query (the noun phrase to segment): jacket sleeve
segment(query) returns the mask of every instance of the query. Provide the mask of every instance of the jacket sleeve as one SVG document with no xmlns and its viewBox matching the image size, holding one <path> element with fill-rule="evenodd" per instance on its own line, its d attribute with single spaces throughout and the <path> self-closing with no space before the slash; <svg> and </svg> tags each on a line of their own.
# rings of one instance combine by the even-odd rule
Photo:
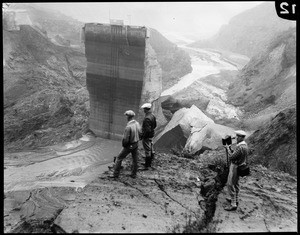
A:
<svg viewBox="0 0 300 235">
<path fill-rule="evenodd" d="M 229 153 L 229 160 L 232 161 L 238 160 L 241 156 L 242 158 L 242 149 L 239 145 L 233 153 Z"/>
<path fill-rule="evenodd" d="M 156 118 L 157 117 L 153 116 L 153 128 L 154 130 L 157 126 Z"/>
<path fill-rule="evenodd" d="M 131 131 L 130 127 L 126 127 L 124 133 L 122 141 L 122 147 L 126 148 L 127 147 L 130 145 L 130 139 Z"/>
<path fill-rule="evenodd" d="M 140 124 L 137 125 L 138 129 L 137 127 L 138 131 L 139 139 L 141 140 L 143 137 L 142 126 L 141 128 Z"/>
<path fill-rule="evenodd" d="M 143 138 L 148 138 L 151 132 L 151 120 L 149 118 L 145 118 L 143 122 L 142 131 L 143 132 L 142 135 Z"/>
</svg>

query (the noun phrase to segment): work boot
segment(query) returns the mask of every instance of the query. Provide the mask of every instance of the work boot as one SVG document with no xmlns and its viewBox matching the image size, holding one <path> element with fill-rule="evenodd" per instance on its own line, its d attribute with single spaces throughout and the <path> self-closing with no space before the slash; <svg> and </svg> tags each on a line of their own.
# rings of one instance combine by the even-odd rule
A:
<svg viewBox="0 0 300 235">
<path fill-rule="evenodd" d="M 109 178 L 113 180 L 117 180 L 119 177 L 115 175 L 111 175 L 107 178 Z"/>
<path fill-rule="evenodd" d="M 146 157 L 145 159 L 145 163 L 141 165 L 144 165 L 144 169 L 142 170 L 149 170 L 149 167 L 151 167 L 151 163 L 149 157 Z"/>
<path fill-rule="evenodd" d="M 231 204 L 230 206 L 223 208 L 227 211 L 233 211 L 237 210 L 237 206 L 232 206 Z"/>
<path fill-rule="evenodd" d="M 151 156 L 149 159 L 149 163 L 148 167 L 151 167 L 153 158 Z"/>
<path fill-rule="evenodd" d="M 134 179 L 137 177 L 136 174 L 131 174 L 130 177 Z"/>
<path fill-rule="evenodd" d="M 231 203 L 232 199 L 231 201 L 231 198 L 226 198 L 226 201 L 230 203 Z M 238 207 L 239 203 L 239 202 L 236 203 Z"/>
<path fill-rule="evenodd" d="M 110 166 L 108 166 L 109 171 L 110 170 L 114 170 L 114 165 Z M 123 165 L 122 167 L 121 165 L 120 170 L 124 169 Z"/>
</svg>

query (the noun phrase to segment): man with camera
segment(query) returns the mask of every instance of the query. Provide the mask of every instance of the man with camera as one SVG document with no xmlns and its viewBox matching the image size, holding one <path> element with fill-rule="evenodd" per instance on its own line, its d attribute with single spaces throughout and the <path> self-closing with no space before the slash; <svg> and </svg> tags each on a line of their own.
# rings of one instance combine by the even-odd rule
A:
<svg viewBox="0 0 300 235">
<path fill-rule="evenodd" d="M 225 147 L 227 152 L 228 152 L 230 164 L 229 172 L 227 181 L 227 185 L 228 191 L 230 198 L 226 198 L 226 200 L 230 202 L 230 206 L 223 208 L 228 211 L 233 211 L 237 209 L 238 204 L 239 182 L 239 176 L 237 170 L 239 165 L 245 164 L 247 158 L 248 152 L 248 148 L 247 144 L 244 140 L 246 136 L 245 132 L 241 130 L 237 130 L 239 131 L 235 131 L 237 140 L 237 145 L 235 150 L 233 151 L 231 148 L 231 142 L 230 140 L 230 144 L 225 143 L 224 147 Z"/>
</svg>

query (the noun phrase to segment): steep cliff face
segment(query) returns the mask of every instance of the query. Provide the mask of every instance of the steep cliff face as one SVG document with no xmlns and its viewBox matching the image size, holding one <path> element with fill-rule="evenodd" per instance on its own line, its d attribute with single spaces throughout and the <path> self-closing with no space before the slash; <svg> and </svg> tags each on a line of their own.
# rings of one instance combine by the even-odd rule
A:
<svg viewBox="0 0 300 235">
<path fill-rule="evenodd" d="M 296 101 L 296 32 L 295 28 L 293 28 L 280 34 L 272 40 L 266 50 L 253 57 L 249 63 L 245 66 L 234 83 L 230 85 L 228 93 L 228 99 L 233 105 L 242 107 L 245 112 L 245 117 L 255 114 L 260 115 L 281 110 L 295 103 Z"/>
<path fill-rule="evenodd" d="M 4 76 L 3 80 L 4 94 L 4 141 L 6 147 L 24 148 L 47 145 L 74 138 L 86 124 L 89 104 L 87 91 L 81 89 L 85 84 L 85 73 L 86 61 L 83 54 L 70 48 L 60 47 L 53 44 L 38 31 L 30 26 L 20 26 L 20 31 L 9 31 L 3 30 L 3 68 Z"/>
<path fill-rule="evenodd" d="M 217 34 L 208 40 L 197 41 L 190 46 L 199 47 L 207 47 L 227 50 L 251 57 L 264 49 L 272 38 L 278 33 L 286 30 L 291 27 L 295 27 L 295 22 L 282 19 L 278 17 L 275 7 L 275 2 L 266 2 L 233 17 L 227 25 L 223 25 Z"/>
<path fill-rule="evenodd" d="M 250 158 L 251 162 L 261 164 L 271 169 L 280 170 L 289 173 L 293 175 L 297 175 L 297 162 L 296 139 L 296 107 L 294 104 L 291 108 L 287 108 L 280 112 L 270 121 L 265 125 L 251 135 L 248 140 L 249 146 L 252 150 L 252 153 L 249 158 Z"/>
<path fill-rule="evenodd" d="M 175 44 L 171 42 L 167 39 L 155 29 L 151 29 L 150 34 L 150 43 L 155 52 L 156 52 L 157 58 L 162 70 L 162 86 L 163 90 L 165 90 L 178 82 L 181 77 L 191 72 L 192 70 L 191 63 L 191 59 L 187 52 L 179 48 Z"/>
</svg>

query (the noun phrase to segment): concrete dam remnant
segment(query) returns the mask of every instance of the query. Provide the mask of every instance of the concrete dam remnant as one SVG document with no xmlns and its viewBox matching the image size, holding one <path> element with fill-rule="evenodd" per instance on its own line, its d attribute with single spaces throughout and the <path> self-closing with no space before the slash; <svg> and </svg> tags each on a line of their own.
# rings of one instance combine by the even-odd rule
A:
<svg viewBox="0 0 300 235">
<path fill-rule="evenodd" d="M 149 33 L 146 27 L 129 26 L 93 23 L 86 23 L 83 29 L 83 36 L 87 61 L 86 77 L 87 81 L 87 87 L 90 97 L 90 107 L 89 128 L 99 137 L 118 140 L 122 138 L 123 133 L 126 122 L 124 115 L 125 111 L 130 109 L 135 112 L 138 119 L 145 74 L 145 55 L 146 41 L 149 36 Z"/>
</svg>

